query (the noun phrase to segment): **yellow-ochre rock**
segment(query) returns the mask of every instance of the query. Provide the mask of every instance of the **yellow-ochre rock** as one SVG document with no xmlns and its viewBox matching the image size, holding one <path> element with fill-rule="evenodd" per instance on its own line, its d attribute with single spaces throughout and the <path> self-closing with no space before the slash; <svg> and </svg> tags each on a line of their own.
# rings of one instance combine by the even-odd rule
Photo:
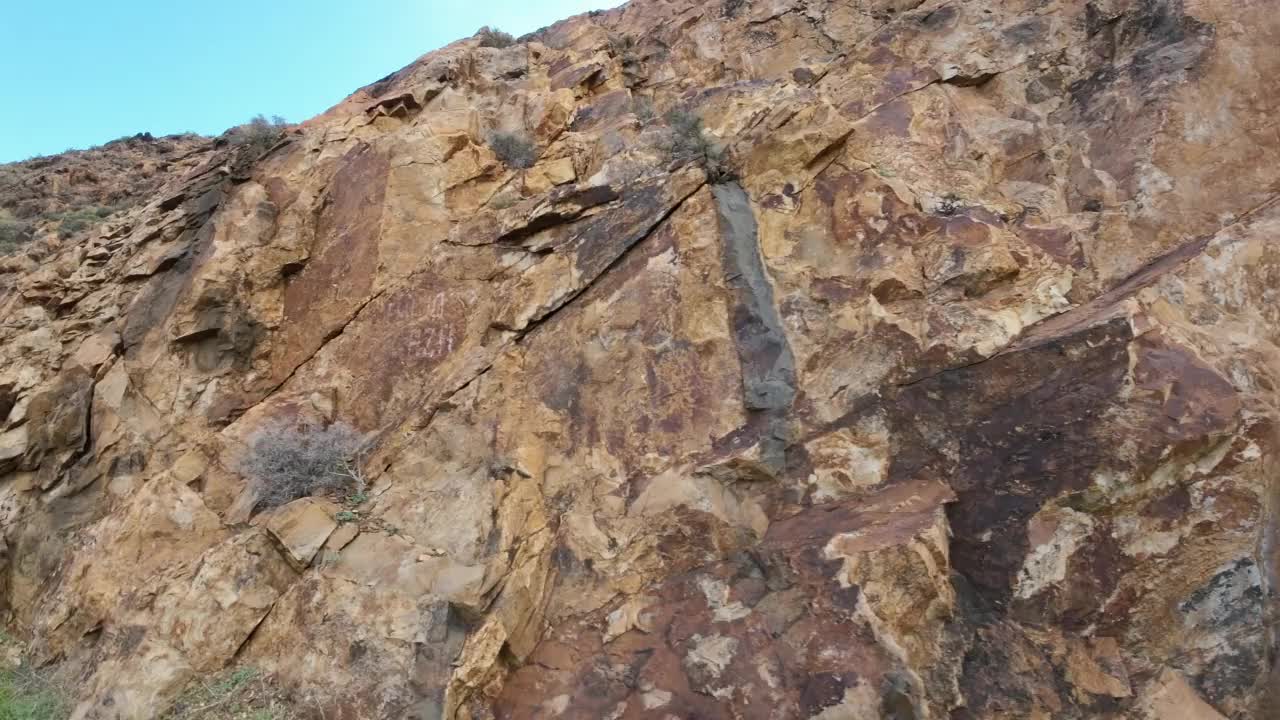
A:
<svg viewBox="0 0 1280 720">
<path fill-rule="evenodd" d="M 156 718 L 186 687 L 234 663 L 253 665 L 303 711 L 331 719 L 445 718 L 449 720 L 1258 719 L 1280 717 L 1276 640 L 1280 289 L 1280 12 L 1263 0 L 866 0 L 635 0 L 616 9 L 571 18 L 502 48 L 466 39 L 430 53 L 294 128 L 261 157 L 227 141 L 166 140 L 181 160 L 120 146 L 148 163 L 129 204 L 97 225 L 61 239 L 49 230 L 0 264 L 0 620 L 35 663 L 58 663 L 74 678 L 78 720 Z M 322 471 L 308 496 L 270 510 L 247 461 L 266 427 L 349 427 L 363 444 L 350 465 Z M 78 169 L 26 188 L 12 203 L 80 203 L 102 178 L 93 155 L 63 161 Z"/>
</svg>

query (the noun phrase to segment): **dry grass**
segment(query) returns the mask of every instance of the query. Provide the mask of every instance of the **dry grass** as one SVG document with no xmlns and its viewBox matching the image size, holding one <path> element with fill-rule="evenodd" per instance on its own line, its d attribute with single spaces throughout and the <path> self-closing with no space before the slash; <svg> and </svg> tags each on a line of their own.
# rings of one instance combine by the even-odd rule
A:
<svg viewBox="0 0 1280 720">
<path fill-rule="evenodd" d="M 193 682 L 166 713 L 161 716 L 161 720 L 296 720 L 300 717 L 268 676 L 251 667 L 230 668 L 214 677 Z"/>
<path fill-rule="evenodd" d="M 64 720 L 69 717 L 73 705 L 67 694 L 46 675 L 35 669 L 22 667 L 0 671 L 0 720 Z"/>
<path fill-rule="evenodd" d="M 52 671 L 33 668 L 21 662 L 23 647 L 0 630 L 0 720 L 64 720 L 69 717 L 72 707 L 70 695 L 57 681 Z"/>
<path fill-rule="evenodd" d="M 229 668 L 211 677 L 198 679 L 190 683 L 170 708 L 161 716 L 162 720 L 302 720 L 296 708 L 273 683 L 270 677 L 251 667 Z M 0 689 L 0 720 L 68 720 L 75 706 L 74 694 L 54 668 L 33 668 L 26 665 L 4 668 L 4 662 L 17 663 L 23 647 L 0 632 Z"/>
<path fill-rule="evenodd" d="M 269 424 L 256 432 L 250 439 L 249 451 L 243 461 L 241 470 L 258 481 L 261 489 L 259 496 L 261 505 L 268 508 L 285 504 L 299 498 L 317 494 L 334 493 L 343 496 L 364 491 L 358 460 L 364 444 L 364 438 L 351 426 L 339 422 L 326 427 L 295 426 L 282 423 Z"/>
<path fill-rule="evenodd" d="M 538 155 L 536 147 L 526 138 L 520 135 L 509 133 L 494 133 L 490 138 L 489 144 L 494 153 L 503 163 L 512 168 L 523 169 L 531 167 L 536 163 Z"/>
</svg>

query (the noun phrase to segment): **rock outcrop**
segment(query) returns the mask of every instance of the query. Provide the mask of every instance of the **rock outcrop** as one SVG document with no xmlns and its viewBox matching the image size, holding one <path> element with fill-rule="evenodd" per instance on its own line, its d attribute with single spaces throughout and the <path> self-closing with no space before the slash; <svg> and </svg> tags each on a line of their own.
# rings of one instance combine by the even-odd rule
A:
<svg viewBox="0 0 1280 720">
<path fill-rule="evenodd" d="M 54 215 L 87 207 L 125 209 L 149 199 L 165 180 L 192 168 L 210 148 L 212 139 L 193 134 L 174 135 L 157 138 L 147 132 L 121 138 L 88 150 L 74 150 L 57 155 L 39 157 L 0 166 L 0 207 L 18 218 Z"/>
<path fill-rule="evenodd" d="M 152 718 L 188 684 L 238 662 L 269 672 L 303 710 L 325 718 L 813 719 L 1266 718 L 1280 716 L 1276 623 L 1280 288 L 1279 15 L 1263 0 L 865 0 L 635 0 L 621 8 L 566 20 L 500 49 L 465 40 L 429 54 L 305 123 L 252 165 L 215 146 L 150 200 L 40 263 L 11 266 L 0 302 L 0 610 L 39 662 L 60 662 L 79 678 L 79 720 Z M 264 512 L 240 463 L 254 430 L 277 422 L 346 423 L 375 439 L 362 467 L 369 486 L 348 512 L 318 497 Z M 530 146 L 531 166 L 495 155 L 497 137 Z"/>
<path fill-rule="evenodd" d="M 86 150 L 77 150 L 0 165 L 0 255 L 8 255 L 25 241 L 38 240 L 24 252 L 34 261 L 44 260 L 63 248 L 64 242 L 86 230 L 94 230 L 104 219 L 127 212 L 148 201 L 169 180 L 197 167 L 206 161 L 215 144 L 212 139 L 193 134 L 176 135 L 156 138 L 146 132 Z M 0 271 L 30 270 L 31 266 L 15 266 L 0 256 Z"/>
</svg>

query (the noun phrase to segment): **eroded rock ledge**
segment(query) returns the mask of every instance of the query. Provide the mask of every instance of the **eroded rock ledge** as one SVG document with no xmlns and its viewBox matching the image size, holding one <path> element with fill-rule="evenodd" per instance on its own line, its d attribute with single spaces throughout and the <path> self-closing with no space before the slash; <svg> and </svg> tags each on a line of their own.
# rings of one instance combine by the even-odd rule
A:
<svg viewBox="0 0 1280 720">
<path fill-rule="evenodd" d="M 721 718 L 834 720 L 848 718 L 1274 718 L 1277 451 L 1280 146 L 1275 139 L 1280 19 L 1262 0 L 948 1 L 636 0 L 618 9 L 569 19 L 502 49 L 465 40 L 431 53 L 304 124 L 250 168 L 219 147 L 205 148 L 151 200 L 41 263 L 7 263 L 0 289 L 0 611 L 39 662 L 58 663 L 77 679 L 80 720 L 153 718 L 190 683 L 238 662 L 269 672 L 303 712 L 326 718 Z M 262 512 L 238 467 L 254 429 L 276 422 L 347 422 L 373 438 L 366 499 L 349 511 L 318 497 Z M 698 115 L 720 165 L 709 174 L 672 134 L 671 110 Z M 499 132 L 530 142 L 533 166 L 512 169 L 489 146 Z"/>
</svg>

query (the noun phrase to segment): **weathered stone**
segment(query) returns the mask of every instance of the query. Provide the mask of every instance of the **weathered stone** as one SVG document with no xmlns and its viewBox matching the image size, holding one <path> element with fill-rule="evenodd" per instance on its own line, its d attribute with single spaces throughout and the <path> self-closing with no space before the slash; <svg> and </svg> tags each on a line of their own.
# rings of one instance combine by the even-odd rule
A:
<svg viewBox="0 0 1280 720">
<path fill-rule="evenodd" d="M 24 256 L 0 262 L 0 579 L 0 605 L 38 660 L 64 659 L 81 678 L 82 717 L 153 717 L 189 679 L 238 659 L 269 671 L 307 711 L 333 718 L 948 718 L 952 720 L 1277 717 L 1276 622 L 1280 310 L 1274 298 L 1280 264 L 1280 150 L 1274 130 L 1280 15 L 1259 0 L 1011 0 L 1007 3 L 634 0 L 622 8 L 568 19 L 501 49 L 458 41 L 365 88 L 299 128 L 257 162 L 224 145 L 198 145 L 167 171 L 156 165 L 154 197 L 83 237 L 38 239 Z M 371 441 L 351 470 L 355 522 L 318 498 L 265 511 L 241 461 L 261 426 L 350 424 Z M 512 169 L 489 147 L 498 132 L 524 136 L 538 151 L 532 167 Z"/>
<path fill-rule="evenodd" d="M 141 611 L 131 608 L 111 625 L 99 648 L 101 663 L 87 683 L 86 700 L 77 707 L 73 717 L 85 720 L 150 717 L 152 708 L 168 703 L 188 680 L 221 669 L 241 648 L 277 601 L 296 579 L 296 574 L 262 531 L 250 531 L 233 537 L 203 553 L 193 568 L 173 568 L 155 591 L 153 604 Z"/>
<path fill-rule="evenodd" d="M 326 540 L 324 545 L 323 550 L 335 553 L 339 553 L 359 535 L 359 526 L 353 523 L 344 523 L 334 530 Z"/>
<path fill-rule="evenodd" d="M 574 181 L 576 177 L 572 158 L 562 158 L 545 164 L 541 164 L 526 174 L 524 181 L 526 192 L 537 195 L 547 192 L 556 186 L 563 185 Z"/>
<path fill-rule="evenodd" d="M 107 363 L 115 353 L 120 343 L 119 334 L 113 331 L 105 331 L 93 335 L 85 339 L 70 359 L 71 364 L 80 366 L 91 373 L 95 373 L 100 367 Z"/>
<path fill-rule="evenodd" d="M 331 502 L 308 497 L 296 500 L 272 512 L 264 526 L 281 547 L 286 557 L 297 569 L 302 570 L 309 566 L 316 555 L 339 525 L 336 515 L 341 509 Z"/>
<path fill-rule="evenodd" d="M 25 454 L 28 448 L 28 436 L 29 426 L 22 425 L 0 434 L 0 473 L 8 473 L 17 468 L 18 462 Z"/>
<path fill-rule="evenodd" d="M 915 673 L 942 659 L 938 643 L 953 601 L 945 563 L 946 526 L 940 503 L 948 498 L 940 486 L 913 485 L 841 507 L 815 508 L 774 526 L 762 543 L 748 553 L 671 578 L 640 605 L 629 600 L 607 614 L 607 625 L 596 615 L 551 632 L 532 664 L 512 677 L 498 706 L 498 716 L 595 718 L 632 707 L 669 714 L 756 717 L 874 717 L 900 688 L 900 701 L 921 717 L 925 705 L 944 708 L 954 702 L 954 686 L 930 684 Z M 602 661 L 572 662 L 579 648 Z"/>
<path fill-rule="evenodd" d="M 1165 669 L 1156 682 L 1152 683 L 1140 706 L 1149 720 L 1221 720 L 1225 717 L 1216 711 L 1199 697 L 1182 676 L 1172 669 Z"/>
<path fill-rule="evenodd" d="M 69 461 L 85 450 L 88 440 L 89 416 L 94 380 L 83 368 L 73 368 L 58 376 L 49 390 L 34 395 L 27 410 L 29 432 L 27 452 L 22 462 L 25 469 L 41 469 L 42 483 L 46 488 L 57 482 Z"/>
</svg>

